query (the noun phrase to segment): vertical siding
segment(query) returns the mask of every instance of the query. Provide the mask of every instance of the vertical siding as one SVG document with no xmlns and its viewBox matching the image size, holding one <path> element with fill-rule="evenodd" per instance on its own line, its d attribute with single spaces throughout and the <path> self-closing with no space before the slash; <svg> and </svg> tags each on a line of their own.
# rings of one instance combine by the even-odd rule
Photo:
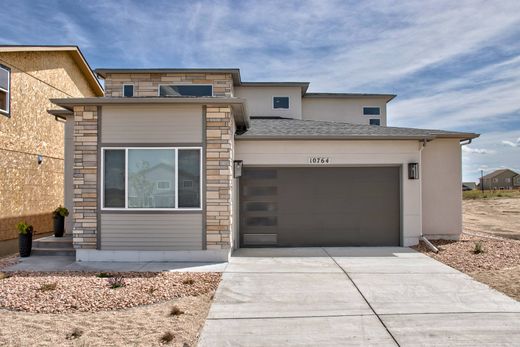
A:
<svg viewBox="0 0 520 347">
<path fill-rule="evenodd" d="M 113 214 L 105 213 L 101 214 L 101 250 L 139 250 L 162 251 L 201 250 L 202 240 L 202 212 L 198 213 L 168 214 L 141 214 L 137 213 L 133 214 Z"/>
<path fill-rule="evenodd" d="M 176 106 L 152 105 L 143 106 L 134 105 L 130 106 L 103 106 L 101 137 L 104 144 L 105 143 L 198 143 L 202 142 L 202 106 Z"/>
</svg>

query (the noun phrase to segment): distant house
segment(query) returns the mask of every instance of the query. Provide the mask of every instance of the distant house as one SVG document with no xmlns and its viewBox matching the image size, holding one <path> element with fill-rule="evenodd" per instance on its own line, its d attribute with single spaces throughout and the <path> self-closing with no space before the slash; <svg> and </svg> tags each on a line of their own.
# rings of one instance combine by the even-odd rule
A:
<svg viewBox="0 0 520 347">
<path fill-rule="evenodd" d="M 493 172 L 484 176 L 480 180 L 480 187 L 482 187 L 486 190 L 510 190 L 516 187 L 520 187 L 519 180 L 519 174 L 509 169 L 501 169 Z"/>
<path fill-rule="evenodd" d="M 103 95 L 103 89 L 78 48 L 74 46 L 10 46 L 0 45 L 0 241 L 16 238 L 18 234 L 15 225 L 22 219 L 33 225 L 38 233 L 52 231 L 52 212 L 57 207 L 64 204 L 64 156 L 68 155 L 70 161 L 74 161 L 73 148 L 68 148 L 64 154 L 64 122 L 56 122 L 46 111 L 51 107 L 50 98 L 99 97 Z M 72 218 L 67 218 L 67 231 L 72 232 Z M 72 170 L 67 177 L 67 184 L 72 186 Z M 69 203 L 68 207 L 72 215 L 72 207 Z"/>
<path fill-rule="evenodd" d="M 462 185 L 462 190 L 465 191 L 473 190 L 477 189 L 477 184 L 474 182 L 463 182 Z"/>
</svg>

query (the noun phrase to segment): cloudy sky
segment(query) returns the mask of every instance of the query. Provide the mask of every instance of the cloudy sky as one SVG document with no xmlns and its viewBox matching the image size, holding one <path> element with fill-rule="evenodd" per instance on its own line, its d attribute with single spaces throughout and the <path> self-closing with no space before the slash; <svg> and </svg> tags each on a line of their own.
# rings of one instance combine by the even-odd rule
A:
<svg viewBox="0 0 520 347">
<path fill-rule="evenodd" d="M 311 81 L 310 91 L 394 93 L 399 96 L 389 104 L 389 125 L 447 129 L 477 132 L 483 134 L 470 145 L 463 148 L 464 180 L 476 180 L 482 169 L 488 172 L 496 168 L 509 167 L 520 172 L 520 0 L 484 1 L 438 1 L 289 1 L 143 1 L 69 1 L 3 0 L 0 15 L 0 44 L 78 44 L 93 67 L 240 67 L 243 80 Z"/>
</svg>

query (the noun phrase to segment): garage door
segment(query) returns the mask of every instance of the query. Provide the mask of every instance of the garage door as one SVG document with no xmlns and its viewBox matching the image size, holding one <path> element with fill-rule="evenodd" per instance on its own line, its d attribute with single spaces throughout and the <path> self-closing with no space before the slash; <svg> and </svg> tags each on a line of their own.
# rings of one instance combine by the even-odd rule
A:
<svg viewBox="0 0 520 347">
<path fill-rule="evenodd" d="M 400 190 L 399 167 L 369 167 L 349 168 L 325 167 L 303 168 L 262 168 L 244 167 L 240 183 L 240 247 L 269 246 L 396 246 L 400 244 Z"/>
</svg>

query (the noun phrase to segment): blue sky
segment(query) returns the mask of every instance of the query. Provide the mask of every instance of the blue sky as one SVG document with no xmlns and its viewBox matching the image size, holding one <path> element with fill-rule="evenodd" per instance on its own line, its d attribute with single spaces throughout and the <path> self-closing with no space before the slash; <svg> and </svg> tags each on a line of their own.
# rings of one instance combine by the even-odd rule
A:
<svg viewBox="0 0 520 347">
<path fill-rule="evenodd" d="M 277 80 L 311 81 L 310 91 L 394 93 L 399 96 L 388 105 L 389 125 L 448 129 L 478 132 L 483 136 L 463 148 L 463 171 L 465 180 L 476 180 L 482 168 L 487 172 L 497 168 L 510 167 L 520 172 L 520 0 L 484 1 L 382 1 L 142 1 L 52 1 L 4 0 L 0 17 L 0 44 L 78 44 L 93 67 L 240 67 L 243 81 Z"/>
</svg>

